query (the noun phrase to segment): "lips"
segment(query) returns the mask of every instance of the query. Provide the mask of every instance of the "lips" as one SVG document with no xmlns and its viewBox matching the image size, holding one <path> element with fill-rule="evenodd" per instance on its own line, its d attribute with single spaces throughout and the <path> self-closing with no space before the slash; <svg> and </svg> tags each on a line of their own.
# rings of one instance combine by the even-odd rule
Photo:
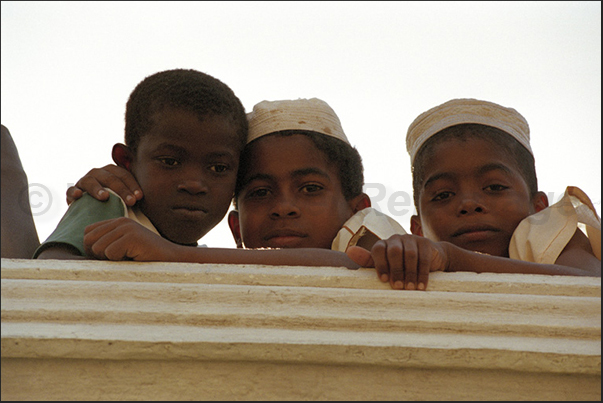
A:
<svg viewBox="0 0 603 403">
<path fill-rule="evenodd" d="M 185 205 L 181 206 L 176 206 L 171 209 L 175 212 L 175 213 L 192 217 L 195 217 L 207 214 L 207 210 L 200 206 Z"/>
<path fill-rule="evenodd" d="M 462 238 L 477 241 L 485 239 L 489 237 L 494 233 L 501 231 L 494 227 L 488 225 L 480 224 L 476 224 L 462 227 L 452 234 L 452 238 Z"/>
<path fill-rule="evenodd" d="M 274 247 L 286 248 L 287 247 L 294 247 L 305 238 L 307 238 L 307 234 L 298 231 L 287 229 L 281 229 L 270 232 L 266 237 L 265 235 L 264 240 L 269 246 Z"/>
</svg>

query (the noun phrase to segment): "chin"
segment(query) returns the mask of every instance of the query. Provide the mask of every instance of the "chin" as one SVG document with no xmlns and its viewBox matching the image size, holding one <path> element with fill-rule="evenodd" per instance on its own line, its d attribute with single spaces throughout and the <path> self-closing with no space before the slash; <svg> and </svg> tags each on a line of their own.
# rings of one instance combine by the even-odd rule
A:
<svg viewBox="0 0 603 403">
<path fill-rule="evenodd" d="M 206 233 L 201 233 L 201 235 L 197 235 L 183 236 L 183 231 L 178 231 L 174 235 L 169 234 L 159 231 L 162 237 L 176 244 L 187 246 L 197 246 L 198 240 L 202 238 Z M 198 231 L 194 234 L 199 234 L 200 232 Z"/>
<path fill-rule="evenodd" d="M 190 241 L 192 240 L 172 240 L 172 242 L 183 246 L 198 246 L 198 240 Z"/>
<path fill-rule="evenodd" d="M 497 250 L 499 249 L 487 248 L 464 248 L 470 250 L 471 250 L 475 252 L 489 255 L 493 256 L 509 258 L 508 252 L 507 250 L 503 251 Z"/>
</svg>

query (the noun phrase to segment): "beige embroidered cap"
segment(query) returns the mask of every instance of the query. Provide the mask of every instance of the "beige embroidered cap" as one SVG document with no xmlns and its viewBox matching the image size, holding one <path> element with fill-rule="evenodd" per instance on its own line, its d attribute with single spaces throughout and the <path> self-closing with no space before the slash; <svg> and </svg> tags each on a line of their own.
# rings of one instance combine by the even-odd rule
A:
<svg viewBox="0 0 603 403">
<path fill-rule="evenodd" d="M 342 128 L 339 118 L 327 103 L 317 98 L 306 99 L 271 101 L 263 101 L 255 105 L 252 112 L 248 113 L 249 131 L 247 143 L 267 134 L 285 130 L 306 130 L 320 133 L 337 138 L 350 144 Z"/>
<path fill-rule="evenodd" d="M 481 124 L 497 128 L 509 134 L 521 143 L 531 154 L 529 126 L 525 118 L 514 109 L 505 107 L 491 102 L 474 99 L 453 99 L 429 110 L 418 116 L 408 128 L 406 140 L 407 150 L 413 164 L 416 154 L 426 140 L 442 130 L 455 125 L 469 123 Z"/>
</svg>

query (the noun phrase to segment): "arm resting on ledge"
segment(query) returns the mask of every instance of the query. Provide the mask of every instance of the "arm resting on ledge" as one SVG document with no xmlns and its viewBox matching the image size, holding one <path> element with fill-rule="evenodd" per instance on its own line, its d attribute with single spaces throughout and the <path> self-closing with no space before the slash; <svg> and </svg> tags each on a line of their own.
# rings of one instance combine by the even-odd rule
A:
<svg viewBox="0 0 603 403">
<path fill-rule="evenodd" d="M 156 261 L 229 264 L 246 264 L 300 266 L 341 266 L 356 270 L 360 266 L 350 259 L 345 253 L 326 249 L 311 248 L 297 249 L 240 249 L 218 248 L 203 248 L 179 245 L 158 236 L 134 221 L 127 218 L 118 218 L 95 223 L 86 227 L 84 238 L 84 244 L 87 255 L 99 259 L 117 260 Z"/>
</svg>

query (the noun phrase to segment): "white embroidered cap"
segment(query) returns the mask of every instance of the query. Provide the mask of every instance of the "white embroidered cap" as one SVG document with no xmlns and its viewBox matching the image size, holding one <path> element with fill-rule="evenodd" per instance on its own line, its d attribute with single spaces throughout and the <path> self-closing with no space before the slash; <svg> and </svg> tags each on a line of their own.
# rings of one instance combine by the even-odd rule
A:
<svg viewBox="0 0 603 403">
<path fill-rule="evenodd" d="M 285 130 L 306 130 L 320 133 L 337 138 L 350 144 L 342 128 L 339 118 L 327 103 L 317 98 L 306 99 L 271 101 L 263 101 L 255 105 L 252 112 L 248 113 L 249 131 L 247 143 L 268 134 Z"/>
<path fill-rule="evenodd" d="M 418 116 L 409 126 L 406 139 L 407 150 L 411 158 L 411 163 L 414 164 L 415 156 L 423 144 L 431 137 L 442 130 L 459 124 L 474 123 L 494 127 L 504 131 L 516 139 L 531 153 L 529 126 L 525 118 L 514 109 L 505 107 L 491 102 L 474 99 L 453 99 L 429 110 Z"/>
</svg>

